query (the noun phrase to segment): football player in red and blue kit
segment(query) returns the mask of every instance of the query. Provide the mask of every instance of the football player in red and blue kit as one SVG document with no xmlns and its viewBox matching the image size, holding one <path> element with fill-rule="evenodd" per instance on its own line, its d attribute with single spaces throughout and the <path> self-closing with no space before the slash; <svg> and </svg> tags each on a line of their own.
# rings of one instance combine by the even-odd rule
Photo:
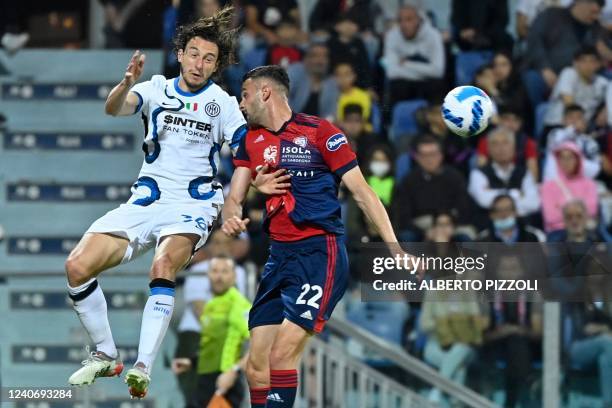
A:
<svg viewBox="0 0 612 408">
<path fill-rule="evenodd" d="M 247 371 L 252 407 L 292 407 L 295 400 L 297 385 L 297 368 L 301 354 L 309 337 L 314 333 L 319 333 L 346 289 L 348 280 L 348 264 L 340 206 L 337 196 L 340 182 L 345 184 L 361 208 L 374 224 L 385 242 L 393 243 L 397 241 L 384 206 L 365 181 L 345 135 L 328 121 L 312 116 L 293 112 L 288 104 L 289 80 L 285 70 L 278 66 L 263 66 L 248 72 L 243 80 L 241 108 L 249 123 L 251 129 L 242 140 L 234 160 L 236 167 L 223 211 L 223 231 L 233 236 L 245 230 L 249 219 L 242 219 L 242 206 L 251 183 L 267 196 L 264 226 L 271 239 L 270 253 L 249 318 L 251 337 Z"/>
</svg>

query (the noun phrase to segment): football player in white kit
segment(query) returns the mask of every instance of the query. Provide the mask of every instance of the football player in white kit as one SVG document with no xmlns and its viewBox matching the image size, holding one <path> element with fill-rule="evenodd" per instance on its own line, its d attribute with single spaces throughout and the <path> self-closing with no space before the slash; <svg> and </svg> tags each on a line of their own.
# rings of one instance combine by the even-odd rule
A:
<svg viewBox="0 0 612 408">
<path fill-rule="evenodd" d="M 212 17 L 204 18 L 178 29 L 175 41 L 181 76 L 170 79 L 155 74 L 151 80 L 134 85 L 142 73 L 146 55 L 136 51 L 130 61 L 123 79 L 109 94 L 105 107 L 106 113 L 114 116 L 141 114 L 145 124 L 144 161 L 138 178 L 132 187 L 132 195 L 128 202 L 109 212 L 93 223 L 66 261 L 69 295 L 79 318 L 97 348 L 69 379 L 69 384 L 76 385 L 91 384 L 98 377 L 118 376 L 124 368 L 114 342 L 107 316 L 107 304 L 96 277 L 102 271 L 133 259 L 154 247 L 155 253 L 150 272 L 150 295 L 143 312 L 137 362 L 125 375 L 131 397 L 144 398 L 149 385 L 151 368 L 170 321 L 173 309 L 176 274 L 188 263 L 193 253 L 204 244 L 223 204 L 222 187 L 214 180 L 218 168 L 220 148 L 225 141 L 233 150 L 247 132 L 246 123 L 235 98 L 230 96 L 211 80 L 211 76 L 233 62 L 236 31 L 229 28 L 233 9 L 225 8 Z"/>
</svg>

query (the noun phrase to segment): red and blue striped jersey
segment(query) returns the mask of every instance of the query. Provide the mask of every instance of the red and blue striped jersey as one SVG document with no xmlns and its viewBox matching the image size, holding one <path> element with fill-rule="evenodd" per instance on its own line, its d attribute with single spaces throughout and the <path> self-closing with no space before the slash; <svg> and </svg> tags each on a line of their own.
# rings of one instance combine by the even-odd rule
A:
<svg viewBox="0 0 612 408">
<path fill-rule="evenodd" d="M 290 190 L 283 195 L 269 196 L 266 201 L 266 215 L 264 226 L 273 241 L 294 241 L 325 233 L 344 234 L 338 197 L 339 184 L 343 174 L 357 166 L 356 157 L 349 144 L 346 136 L 336 127 L 326 120 L 310 115 L 293 113 L 289 120 L 276 133 L 260 127 L 251 129 L 241 141 L 234 160 L 236 166 L 250 168 L 253 178 L 258 167 L 267 164 L 272 172 L 278 169 L 287 169 L 292 176 Z"/>
</svg>

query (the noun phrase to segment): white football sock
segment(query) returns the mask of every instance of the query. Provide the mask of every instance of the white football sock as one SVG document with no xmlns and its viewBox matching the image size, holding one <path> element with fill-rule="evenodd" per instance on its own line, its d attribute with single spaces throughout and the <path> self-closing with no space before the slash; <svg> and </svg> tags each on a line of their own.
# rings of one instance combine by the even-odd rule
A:
<svg viewBox="0 0 612 408">
<path fill-rule="evenodd" d="M 117 357 L 118 353 L 112 335 L 107 313 L 107 304 L 103 293 L 96 279 L 92 278 L 91 280 L 82 285 L 75 287 L 68 286 L 68 290 L 73 301 L 73 306 L 80 320 L 91 339 L 96 345 L 96 350 L 104 353 L 110 357 Z"/>
<path fill-rule="evenodd" d="M 152 287 L 150 295 L 144 309 L 142 320 L 137 362 L 143 362 L 149 374 L 151 372 L 152 366 L 161 344 L 165 335 L 171 319 L 174 305 L 174 289 L 163 287 Z"/>
</svg>

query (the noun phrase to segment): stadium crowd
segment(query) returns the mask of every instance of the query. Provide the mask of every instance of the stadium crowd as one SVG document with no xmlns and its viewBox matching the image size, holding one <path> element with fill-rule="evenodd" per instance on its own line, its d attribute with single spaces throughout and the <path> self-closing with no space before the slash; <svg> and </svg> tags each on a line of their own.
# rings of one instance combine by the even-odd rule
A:
<svg viewBox="0 0 612 408">
<path fill-rule="evenodd" d="M 287 68 L 291 81 L 290 104 L 294 110 L 330 119 L 347 134 L 369 183 L 386 206 L 401 241 L 438 242 L 478 241 L 511 244 L 518 242 L 558 242 L 591 243 L 612 241 L 612 107 L 612 19 L 612 0 L 519 0 L 516 10 L 510 10 L 507 0 L 451 0 L 449 24 L 441 24 L 435 10 L 428 9 L 428 1 L 360 0 L 317 0 L 309 16 L 302 16 L 296 0 L 174 0 L 160 8 L 156 18 L 164 25 L 159 45 L 167 50 L 164 70 L 167 77 L 179 74 L 171 43 L 175 27 L 198 16 L 207 16 L 231 2 L 238 10 L 235 24 L 242 27 L 238 65 L 230 67 L 218 81 L 238 97 L 243 73 L 261 64 L 278 64 Z M 540 406 L 539 395 L 526 379 L 534 378 L 541 369 L 542 305 L 523 299 L 513 303 L 493 302 L 484 306 L 472 299 L 449 302 L 426 298 L 424 303 L 386 306 L 361 304 L 346 294 L 346 316 L 357 323 L 383 312 L 389 324 L 398 325 L 393 316 L 401 316 L 401 333 L 392 339 L 440 370 L 441 374 L 484 393 L 492 386 L 486 370 L 502 371 L 505 407 Z M 593 293 L 590 301 L 563 304 L 563 340 L 564 368 L 569 372 L 588 371 L 599 377 L 601 398 L 606 408 L 612 406 L 612 305 Z M 455 85 L 478 85 L 492 98 L 496 111 L 492 126 L 478 137 L 462 138 L 448 131 L 440 114 L 442 99 Z M 268 242 L 261 228 L 263 197 L 251 194 L 245 210 L 250 221 L 248 234 L 233 242 L 215 234 L 191 267 L 199 271 L 212 255 L 228 254 L 236 261 L 238 287 L 244 286 L 244 264 L 264 265 Z M 141 27 L 147 5 L 162 1 L 102 0 L 107 18 L 106 37 L 108 47 L 148 47 L 153 37 L 139 33 L 129 21 L 138 19 Z M 348 245 L 381 240 L 353 200 L 343 200 Z M 197 350 L 198 320 L 192 316 L 182 319 L 185 343 L 181 343 L 181 357 L 191 357 Z M 207 301 L 203 287 L 188 281 L 185 286 L 186 303 Z M 222 178 L 228 186 L 232 167 L 230 151 L 224 151 Z M 3 41 L 3 45 L 23 39 L 17 31 Z M 428 395 L 435 402 L 444 398 L 436 389 Z M 508 28 L 511 14 L 515 13 L 515 27 Z M 187 395 L 194 385 L 182 384 Z M 439 25 L 451 27 L 441 32 Z"/>
</svg>

